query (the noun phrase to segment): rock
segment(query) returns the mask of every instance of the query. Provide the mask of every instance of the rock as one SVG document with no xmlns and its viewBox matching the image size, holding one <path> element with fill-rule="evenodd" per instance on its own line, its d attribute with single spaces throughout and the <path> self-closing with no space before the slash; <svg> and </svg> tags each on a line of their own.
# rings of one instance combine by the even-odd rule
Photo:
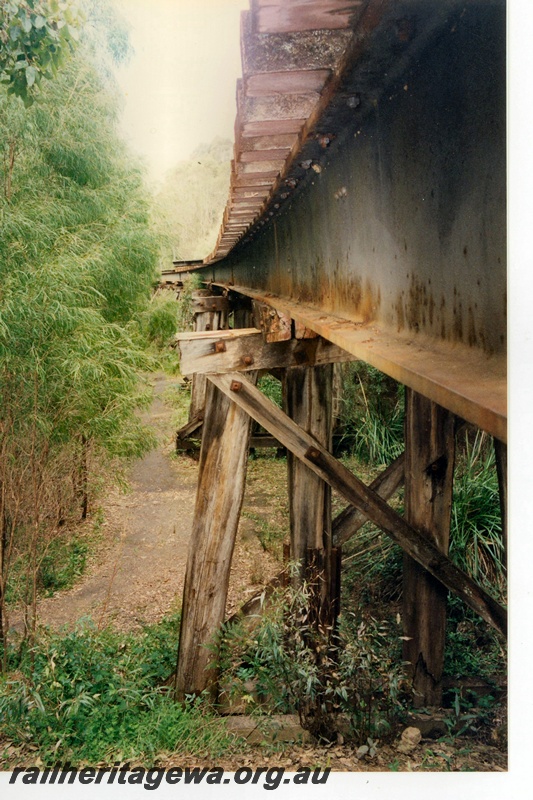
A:
<svg viewBox="0 0 533 800">
<path fill-rule="evenodd" d="M 396 749 L 400 752 L 406 754 L 412 752 L 417 747 L 421 740 L 422 736 L 420 730 L 414 727 L 408 727 L 402 732 L 401 741 L 397 744 Z"/>
<path fill-rule="evenodd" d="M 413 713 L 408 716 L 407 720 L 408 726 L 418 728 L 423 738 L 437 739 L 446 735 L 448 729 L 444 719 L 444 714 L 436 712 L 430 715 L 419 713 Z"/>
<path fill-rule="evenodd" d="M 278 715 L 253 718 L 245 715 L 233 715 L 225 717 L 228 730 L 246 739 L 249 744 L 260 744 L 264 742 L 286 742 L 309 743 L 313 741 L 310 733 L 302 729 L 297 715 Z"/>
</svg>

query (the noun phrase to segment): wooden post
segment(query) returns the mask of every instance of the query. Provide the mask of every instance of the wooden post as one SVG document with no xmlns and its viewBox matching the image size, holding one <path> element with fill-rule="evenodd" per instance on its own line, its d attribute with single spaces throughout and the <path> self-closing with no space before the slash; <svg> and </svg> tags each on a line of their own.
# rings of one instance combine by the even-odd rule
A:
<svg viewBox="0 0 533 800">
<path fill-rule="evenodd" d="M 315 576 L 318 565 L 323 565 L 323 577 L 318 581 L 319 605 L 324 621 L 333 622 L 336 600 L 331 593 L 335 581 L 331 561 L 331 489 L 319 476 L 289 451 L 287 455 L 291 543 L 291 558 L 301 563 L 300 578 L 308 578 L 310 569 Z M 327 449 L 331 450 L 332 420 L 331 396 L 333 373 L 333 364 L 316 367 L 295 367 L 286 369 L 284 387 L 284 402 L 288 416 Z"/>
<path fill-rule="evenodd" d="M 224 619 L 231 562 L 244 492 L 251 418 L 210 382 L 208 382 L 194 521 L 189 551 L 184 588 L 181 626 L 176 677 L 176 698 L 182 701 L 187 694 L 199 694 L 207 688 L 216 696 L 216 671 L 207 668 L 215 655 L 209 648 Z"/>
<path fill-rule="evenodd" d="M 211 290 L 197 290 L 192 296 L 195 323 L 194 328 L 195 332 L 224 330 L 228 328 L 228 311 L 229 305 L 227 299 L 219 296 L 212 296 Z M 189 412 L 189 422 L 195 421 L 203 416 L 206 399 L 206 375 L 194 374 L 191 389 L 191 402 Z"/>
<path fill-rule="evenodd" d="M 469 576 L 454 564 L 433 542 L 425 533 L 415 528 L 386 503 L 378 492 L 367 486 L 321 445 L 297 425 L 272 402 L 267 398 L 240 372 L 221 375 L 210 375 L 208 379 L 260 424 L 334 489 L 379 527 L 439 581 L 457 595 L 489 624 L 498 630 L 503 636 L 507 636 L 507 610 Z"/>
<path fill-rule="evenodd" d="M 454 434 L 454 415 L 413 390 L 406 389 L 405 458 L 405 514 L 407 521 L 425 535 L 444 554 L 448 553 L 451 512 L 455 445 Z M 447 591 L 443 585 L 408 555 L 404 555 L 403 599 L 404 659 L 409 662 L 413 682 L 415 707 L 440 705 L 442 700 L 442 675 L 444 655 Z"/>
</svg>

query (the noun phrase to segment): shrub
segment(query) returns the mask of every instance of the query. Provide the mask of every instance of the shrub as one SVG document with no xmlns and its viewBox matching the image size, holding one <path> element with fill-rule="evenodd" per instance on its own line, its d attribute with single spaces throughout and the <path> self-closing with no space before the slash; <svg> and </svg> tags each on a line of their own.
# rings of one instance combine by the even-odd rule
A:
<svg viewBox="0 0 533 800">
<path fill-rule="evenodd" d="M 142 328 L 145 335 L 149 342 L 161 348 L 169 343 L 178 330 L 178 306 L 175 300 L 167 297 L 162 297 L 156 295 L 152 299 L 147 309 L 144 313 L 141 319 Z"/>
<path fill-rule="evenodd" d="M 390 637 L 388 623 L 373 620 L 359 621 L 352 615 L 342 616 L 338 630 L 316 624 L 309 610 L 313 605 L 310 586 L 305 583 L 298 588 L 280 589 L 251 632 L 241 622 L 227 627 L 221 638 L 220 663 L 230 694 L 243 695 L 250 708 L 261 712 L 297 713 L 303 727 L 320 740 L 332 741 L 336 738 L 340 713 L 347 714 L 355 738 L 362 744 L 370 737 L 386 735 L 403 711 L 401 699 L 404 685 L 398 635 Z M 395 637 L 398 645 L 391 648 L 390 643 Z"/>
<path fill-rule="evenodd" d="M 73 764 L 135 760 L 151 764 L 164 752 L 214 758 L 235 746 L 235 741 L 226 731 L 223 721 L 213 716 L 203 699 L 192 700 L 183 706 L 174 703 L 169 693 L 162 684 L 174 669 L 179 619 L 173 616 L 158 625 L 147 627 L 139 634 L 121 634 L 108 629 L 99 631 L 89 621 L 66 635 L 43 630 L 32 648 L 24 649 L 19 659 L 13 649 L 10 654 L 11 673 L 0 681 L 0 734 L 14 744 L 23 747 L 29 743 L 38 748 L 40 757 L 46 765 L 68 760 Z"/>
</svg>

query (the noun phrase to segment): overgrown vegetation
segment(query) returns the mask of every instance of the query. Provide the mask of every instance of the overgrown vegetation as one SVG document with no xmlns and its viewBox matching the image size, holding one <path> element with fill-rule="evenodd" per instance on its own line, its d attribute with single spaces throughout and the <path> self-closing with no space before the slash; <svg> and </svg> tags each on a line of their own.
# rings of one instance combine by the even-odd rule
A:
<svg viewBox="0 0 533 800">
<path fill-rule="evenodd" d="M 114 45 L 124 40 L 119 19 L 113 21 L 116 37 L 98 38 L 96 31 L 104 9 L 101 0 L 84 5 L 88 20 L 75 53 L 55 76 L 44 68 L 37 95 L 30 85 L 35 102 L 26 108 L 22 92 L 8 92 L 0 85 L 0 141 L 3 152 L 0 167 L 0 481 L 0 641 L 8 629 L 6 594 L 12 564 L 23 561 L 27 570 L 24 600 L 27 636 L 35 634 L 37 589 L 44 582 L 51 554 L 67 529 L 88 514 L 94 464 L 101 473 L 114 459 L 138 456 L 151 442 L 133 411 L 149 396 L 139 383 L 139 370 L 148 363 L 137 319 L 149 296 L 157 257 L 157 241 L 149 227 L 149 207 L 140 172 L 116 134 L 117 99 L 110 77 L 109 61 L 125 51 Z M 56 7 L 58 3 L 2 3 L 7 10 L 18 6 L 15 29 L 47 32 L 54 23 L 43 25 L 33 15 Z M 43 64 L 41 52 L 30 44 L 16 63 Z"/>
<path fill-rule="evenodd" d="M 41 631 L 31 647 L 24 646 L 21 651 L 9 648 L 8 657 L 11 675 L 0 680 L 0 716 L 3 736 L 19 753 L 20 761 L 27 759 L 27 746 L 37 747 L 42 764 L 49 765 L 68 761 L 74 765 L 133 761 L 149 766 L 165 755 L 215 758 L 239 749 L 238 742 L 227 731 L 223 720 L 216 717 L 203 699 L 191 700 L 185 707 L 174 702 L 163 684 L 174 668 L 179 622 L 178 617 L 170 617 L 155 626 L 147 627 L 141 634 L 120 634 L 110 629 L 98 630 L 88 620 L 68 634 Z M 13 765 L 13 756 L 3 764 Z M 6 758 L 0 747 L 0 760 Z"/>
<path fill-rule="evenodd" d="M 210 143 L 200 145 L 191 155 L 190 159 L 179 164 L 168 173 L 162 186 L 156 195 L 153 220 L 155 228 L 164 243 L 160 257 L 160 264 L 166 268 L 176 259 L 203 259 L 214 249 L 229 188 L 230 166 L 232 155 L 232 141 L 216 138 Z"/>
<path fill-rule="evenodd" d="M 78 528 L 95 494 L 96 475 L 110 475 L 119 460 L 140 456 L 152 442 L 133 413 L 149 396 L 139 380 L 140 370 L 163 360 L 174 332 L 192 327 L 191 298 L 200 280 L 187 280 L 178 302 L 158 294 L 149 301 L 157 258 L 167 267 L 173 258 L 203 257 L 213 248 L 227 189 L 231 143 L 219 140 L 201 147 L 167 177 L 151 214 L 139 170 L 116 135 L 117 101 L 109 65 L 129 52 L 126 32 L 105 0 L 84 3 L 87 27 L 74 4 L 43 0 L 0 0 L 0 287 L 0 651 L 4 675 L 0 680 L 1 733 L 22 753 L 30 742 L 45 765 L 68 760 L 73 764 L 135 760 L 149 764 L 166 753 L 214 757 L 239 748 L 201 698 L 182 707 L 173 703 L 163 684 L 174 668 L 178 620 L 173 618 L 138 635 L 101 630 L 88 623 L 65 635 L 37 629 L 37 594 L 71 586 L 83 571 L 91 540 Z M 280 591 L 254 628 L 234 624 L 224 631 L 219 658 L 226 691 L 242 696 L 253 713 L 298 712 L 303 726 L 322 740 L 334 741 L 342 712 L 356 741 L 371 751 L 401 722 L 409 697 L 402 672 L 399 610 L 402 552 L 369 523 L 345 548 L 343 591 L 344 612 L 335 631 L 313 618 L 311 588 L 306 584 Z M 460 442 L 455 480 L 450 558 L 504 601 L 506 585 L 497 480 L 491 439 L 467 430 Z M 395 382 L 368 365 L 358 362 L 344 366 L 340 419 L 341 449 L 369 474 L 395 458 L 403 449 L 404 392 Z M 491 678 L 503 671 L 504 649 L 497 635 L 454 598 L 450 599 L 445 674 Z M 286 528 L 249 511 L 262 547 L 280 558 Z M 15 644 L 8 638 L 8 604 L 20 603 L 25 630 Z M 269 375 L 261 377 L 261 389 L 280 406 L 281 383 Z M 187 387 L 173 389 L 179 427 L 186 415 Z M 401 490 L 393 502 L 401 510 Z M 165 364 L 177 368 L 174 354 Z"/>
<path fill-rule="evenodd" d="M 321 740 L 335 741 L 343 725 L 338 714 L 344 714 L 350 729 L 349 734 L 362 746 L 367 740 L 386 737 L 403 714 L 402 700 L 405 689 L 401 663 L 400 630 L 370 618 L 362 622 L 351 613 L 341 615 L 338 631 L 327 625 L 318 624 L 313 612 L 315 591 L 307 582 L 297 588 L 291 587 L 278 591 L 252 629 L 245 623 L 231 623 L 223 633 L 220 651 L 220 666 L 226 694 L 244 698 L 250 712 L 260 713 L 297 713 L 304 728 Z"/>
<path fill-rule="evenodd" d="M 341 449 L 348 452 L 362 462 L 376 467 L 389 463 L 403 451 L 404 405 L 404 396 L 402 387 L 395 381 L 373 367 L 361 361 L 347 363 L 342 366 L 342 385 L 338 431 L 341 436 Z"/>
</svg>

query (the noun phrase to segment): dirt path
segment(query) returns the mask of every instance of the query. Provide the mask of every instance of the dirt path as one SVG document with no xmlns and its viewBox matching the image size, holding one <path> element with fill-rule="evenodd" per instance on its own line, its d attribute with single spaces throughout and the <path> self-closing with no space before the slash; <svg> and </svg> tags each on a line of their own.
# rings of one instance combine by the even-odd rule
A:
<svg viewBox="0 0 533 800">
<path fill-rule="evenodd" d="M 172 409 L 163 399 L 163 393 L 177 383 L 177 379 L 158 374 L 154 375 L 154 398 L 150 409 L 144 416 L 144 420 L 155 428 L 159 442 L 158 447 L 133 465 L 130 474 L 131 491 L 126 495 L 114 492 L 104 501 L 106 540 L 112 542 L 75 588 L 41 601 L 39 612 L 40 622 L 55 627 L 70 624 L 89 614 L 97 624 L 114 621 L 121 629 L 132 629 L 143 623 L 156 621 L 181 602 L 188 544 L 191 531 L 196 486 L 197 466 L 189 459 L 181 459 L 179 463 L 172 457 L 173 428 Z"/>
<path fill-rule="evenodd" d="M 89 616 L 99 625 L 110 623 L 122 630 L 133 630 L 145 623 L 153 623 L 181 605 L 188 547 L 192 526 L 198 467 L 189 457 L 174 457 L 174 438 L 173 409 L 165 400 L 165 392 L 175 386 L 180 380 L 156 373 L 153 377 L 154 397 L 150 410 L 144 414 L 144 421 L 155 429 L 159 442 L 158 447 L 134 464 L 130 472 L 130 491 L 126 494 L 113 491 L 103 502 L 105 543 L 98 557 L 78 584 L 73 588 L 42 600 L 39 605 L 40 623 L 56 628 L 73 625 L 80 618 Z M 277 572 L 280 566 L 271 553 L 265 551 L 257 534 L 257 515 L 269 519 L 277 511 L 265 497 L 263 471 L 251 463 L 243 514 L 233 560 L 228 598 L 228 615 L 235 610 Z"/>
</svg>

